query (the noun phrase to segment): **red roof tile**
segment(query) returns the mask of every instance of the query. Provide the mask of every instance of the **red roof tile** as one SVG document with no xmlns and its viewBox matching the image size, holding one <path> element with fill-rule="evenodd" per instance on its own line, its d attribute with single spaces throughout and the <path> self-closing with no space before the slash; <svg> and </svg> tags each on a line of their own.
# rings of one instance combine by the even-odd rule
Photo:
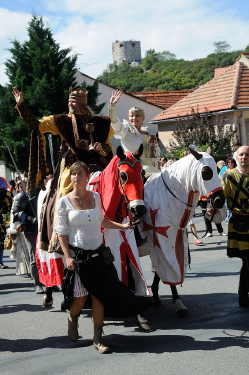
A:
<svg viewBox="0 0 249 375">
<path fill-rule="evenodd" d="M 221 68 L 216 68 L 215 71 L 214 78 L 215 78 L 219 75 L 223 73 L 230 68 L 228 67 L 225 67 Z"/>
<path fill-rule="evenodd" d="M 238 61 L 224 72 L 197 89 L 192 93 L 155 117 L 151 121 L 158 121 L 191 115 L 192 110 L 199 113 L 218 111 L 231 109 L 245 106 L 249 107 L 249 68 L 244 64 Z"/>
<path fill-rule="evenodd" d="M 186 96 L 190 94 L 194 90 L 185 90 L 183 91 L 162 91 L 140 92 L 129 92 L 129 94 L 131 94 L 152 104 L 162 107 L 163 109 L 167 109 L 177 102 L 182 99 Z"/>
</svg>

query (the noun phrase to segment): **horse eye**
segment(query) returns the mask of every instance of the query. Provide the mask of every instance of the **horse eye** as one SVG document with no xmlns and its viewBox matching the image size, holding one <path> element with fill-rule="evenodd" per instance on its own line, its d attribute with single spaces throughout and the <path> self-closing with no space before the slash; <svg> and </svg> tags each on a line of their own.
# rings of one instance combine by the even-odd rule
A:
<svg viewBox="0 0 249 375">
<path fill-rule="evenodd" d="M 122 185 L 123 185 L 127 182 L 128 178 L 127 174 L 125 173 L 127 172 L 121 171 L 120 173 L 120 177 Z"/>
<path fill-rule="evenodd" d="M 207 166 L 205 167 L 203 167 L 202 170 L 202 176 L 203 180 L 207 181 L 211 179 L 213 176 L 213 172 L 211 168 Z"/>
</svg>

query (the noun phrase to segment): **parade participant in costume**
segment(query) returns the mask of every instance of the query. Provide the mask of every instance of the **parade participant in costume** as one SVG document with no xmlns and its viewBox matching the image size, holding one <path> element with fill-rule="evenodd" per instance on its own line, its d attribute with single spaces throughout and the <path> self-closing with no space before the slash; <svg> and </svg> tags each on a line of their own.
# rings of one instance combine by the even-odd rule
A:
<svg viewBox="0 0 249 375">
<path fill-rule="evenodd" d="M 110 139 L 114 133 L 110 125 L 110 119 L 107 117 L 95 116 L 87 104 L 87 92 L 85 89 L 81 91 L 70 89 L 68 105 L 69 109 L 69 114 L 61 115 L 53 115 L 45 117 L 38 121 L 32 114 L 25 104 L 21 93 L 14 87 L 13 92 L 17 105 L 16 107 L 21 116 L 32 130 L 27 189 L 28 192 L 35 192 L 35 182 L 45 191 L 44 182 L 46 175 L 45 150 L 45 140 L 44 133 L 49 132 L 55 135 L 59 133 L 62 143 L 59 159 L 44 210 L 43 219 L 41 225 L 41 232 L 39 245 L 41 249 L 51 251 L 56 250 L 59 246 L 57 236 L 53 230 L 54 216 L 54 211 L 57 199 L 72 190 L 72 184 L 70 178 L 69 168 L 76 160 L 81 160 L 89 164 L 97 164 L 104 168 L 109 162 L 113 156 L 113 151 Z"/>
<path fill-rule="evenodd" d="M 223 175 L 222 183 L 225 197 L 227 200 L 227 208 L 231 211 L 232 215 L 229 221 L 228 232 L 227 253 L 228 257 L 237 257 L 242 259 L 242 267 L 240 273 L 239 287 L 238 291 L 239 295 L 239 304 L 243 307 L 249 307 L 249 300 L 248 296 L 249 290 L 249 146 L 242 146 L 237 151 L 237 167 L 227 171 L 227 173 Z"/>
<path fill-rule="evenodd" d="M 81 310 L 84 306 L 88 294 L 91 294 L 94 329 L 93 345 L 101 353 L 109 352 L 109 348 L 102 342 L 102 337 L 104 309 L 108 310 L 114 316 L 127 316 L 134 315 L 138 313 L 152 305 L 151 297 L 143 296 L 137 296 L 128 289 L 119 279 L 115 268 L 112 262 L 110 249 L 103 246 L 103 236 L 100 228 L 106 228 L 124 230 L 135 227 L 128 223 L 124 224 L 116 223 L 104 218 L 101 208 L 101 203 L 99 194 L 95 192 L 91 192 L 86 189 L 90 174 L 86 164 L 81 162 L 75 162 L 70 169 L 71 179 L 73 186 L 73 191 L 65 196 L 59 199 L 57 206 L 57 215 L 55 228 L 59 237 L 60 243 L 66 259 L 67 268 L 66 275 L 62 287 L 65 298 L 64 307 L 70 310 L 70 316 L 68 320 L 68 335 L 72 341 L 78 341 L 78 318 Z M 105 260 L 109 260 L 109 264 L 105 264 Z M 74 280 L 72 283 L 72 276 Z"/>
<path fill-rule="evenodd" d="M 0 187 L 0 269 L 5 269 L 9 267 L 3 264 L 3 253 L 6 231 L 5 225 L 2 214 L 8 214 L 6 213 L 10 212 L 12 204 L 12 194 L 6 190 L 4 188 Z"/>
<path fill-rule="evenodd" d="M 109 115 L 111 119 L 111 125 L 115 133 L 115 138 L 120 139 L 124 151 L 129 151 L 133 153 L 139 148 L 140 144 L 143 144 L 144 148 L 144 152 L 140 159 L 142 164 L 145 171 L 145 178 L 149 177 L 153 173 L 158 173 L 159 171 L 155 165 L 157 165 L 157 160 L 160 156 L 160 149 L 158 145 L 156 140 L 155 133 L 148 126 L 144 127 L 142 125 L 145 118 L 144 111 L 138 107 L 134 107 L 129 110 L 129 121 L 125 120 L 124 119 L 122 124 L 117 117 L 115 111 L 115 106 L 118 102 L 122 94 L 122 90 L 116 90 L 116 92 L 112 94 L 110 101 L 109 110 Z"/>
<path fill-rule="evenodd" d="M 35 257 L 37 236 L 38 232 L 37 217 L 37 202 L 38 196 L 40 189 L 36 189 L 36 194 L 34 194 L 23 191 L 17 194 L 12 208 L 13 214 L 13 222 L 20 222 L 20 225 L 16 226 L 16 231 L 20 232 L 24 232 L 26 238 L 30 261 L 30 271 L 34 284 L 36 293 L 39 294 L 45 293 L 39 280 L 39 275 L 36 263 L 36 259 Z"/>
<path fill-rule="evenodd" d="M 13 210 L 14 203 L 17 197 L 20 192 L 24 191 L 23 187 L 20 181 L 18 181 L 16 190 L 17 194 L 14 198 L 10 216 L 10 227 L 7 229 L 8 239 L 6 242 L 5 247 L 10 246 L 9 250 L 11 254 L 10 258 L 16 260 L 16 275 L 26 275 L 30 276 L 30 262 L 29 251 L 24 233 L 25 232 L 20 232 L 16 231 L 17 226 L 18 226 L 22 223 L 18 221 L 14 223 Z"/>
</svg>

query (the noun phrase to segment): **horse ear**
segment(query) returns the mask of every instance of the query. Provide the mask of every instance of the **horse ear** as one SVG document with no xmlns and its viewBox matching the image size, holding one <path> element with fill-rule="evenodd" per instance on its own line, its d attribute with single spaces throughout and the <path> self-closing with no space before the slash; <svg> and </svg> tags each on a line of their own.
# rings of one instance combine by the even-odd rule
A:
<svg viewBox="0 0 249 375">
<path fill-rule="evenodd" d="M 138 160 L 141 156 L 143 153 L 143 145 L 141 142 L 141 146 L 140 144 L 139 149 L 136 150 L 134 154 L 133 152 L 133 156 Z"/>
<path fill-rule="evenodd" d="M 116 152 L 118 157 L 119 157 L 120 160 L 126 160 L 126 156 L 124 152 L 122 147 L 120 146 L 117 147 L 117 152 Z"/>
<path fill-rule="evenodd" d="M 209 144 L 206 150 L 206 153 L 211 154 L 209 155 L 213 156 L 213 151 L 212 146 L 213 145 Z"/>
<path fill-rule="evenodd" d="M 191 154 L 198 160 L 200 160 L 202 158 L 202 154 L 199 154 L 198 151 L 196 151 L 193 147 L 189 146 L 188 148 Z"/>
</svg>

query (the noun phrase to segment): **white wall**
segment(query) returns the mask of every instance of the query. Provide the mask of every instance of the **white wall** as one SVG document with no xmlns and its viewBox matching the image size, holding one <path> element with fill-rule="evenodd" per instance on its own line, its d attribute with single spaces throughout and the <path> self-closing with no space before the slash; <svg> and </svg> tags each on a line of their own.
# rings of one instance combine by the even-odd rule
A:
<svg viewBox="0 0 249 375">
<path fill-rule="evenodd" d="M 144 126 L 148 126 L 156 132 L 158 131 L 158 126 L 154 124 L 149 124 L 152 118 L 162 112 L 162 108 L 160 108 L 152 104 L 150 104 L 134 96 L 124 93 L 116 106 L 116 112 L 117 116 L 122 122 L 123 118 L 128 120 L 128 110 L 135 106 L 142 108 L 145 112 L 145 117 Z M 98 104 L 105 102 L 107 102 L 101 112 L 101 115 L 108 116 L 108 107 L 111 96 L 114 89 L 102 83 L 99 83 L 99 92 L 101 93 L 98 99 Z M 94 82 L 96 80 L 77 71 L 76 76 L 77 84 L 81 85 L 84 81 L 91 86 Z M 120 141 L 112 137 L 111 141 L 114 147 L 114 152 L 119 144 L 120 146 Z"/>
<path fill-rule="evenodd" d="M 8 183 L 9 186 L 9 181 L 13 179 L 14 179 L 15 175 L 16 174 L 8 170 L 4 164 L 4 162 L 2 161 L 0 161 L 0 177 L 6 178 L 5 179 Z"/>
</svg>

